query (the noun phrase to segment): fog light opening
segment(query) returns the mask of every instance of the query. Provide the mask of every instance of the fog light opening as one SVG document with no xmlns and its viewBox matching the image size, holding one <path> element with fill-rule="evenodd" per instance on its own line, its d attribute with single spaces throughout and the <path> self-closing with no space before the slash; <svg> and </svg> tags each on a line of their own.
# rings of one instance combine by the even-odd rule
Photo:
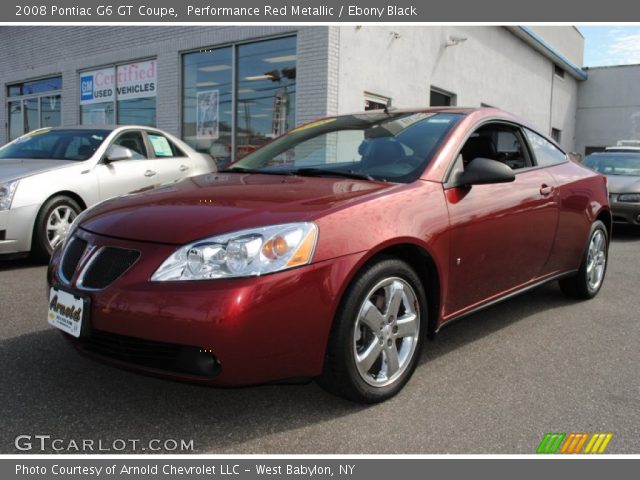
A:
<svg viewBox="0 0 640 480">
<path fill-rule="evenodd" d="M 636 217 L 636 222 L 640 223 L 640 215 L 639 213 Z"/>
<path fill-rule="evenodd" d="M 191 347 L 182 347 L 179 352 L 177 362 L 179 368 L 184 372 L 199 376 L 214 377 L 219 373 L 221 366 L 218 360 L 211 349 Z"/>
</svg>

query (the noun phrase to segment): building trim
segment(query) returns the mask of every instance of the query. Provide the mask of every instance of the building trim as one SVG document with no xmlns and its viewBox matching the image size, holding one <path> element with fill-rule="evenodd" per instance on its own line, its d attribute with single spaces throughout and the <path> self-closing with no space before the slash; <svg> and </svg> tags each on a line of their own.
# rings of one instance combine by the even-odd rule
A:
<svg viewBox="0 0 640 480">
<path fill-rule="evenodd" d="M 576 79 L 581 80 L 586 80 L 589 76 L 582 68 L 576 65 L 547 42 L 532 30 L 525 26 L 506 27 L 506 28 L 548 58 L 563 68 Z"/>
</svg>

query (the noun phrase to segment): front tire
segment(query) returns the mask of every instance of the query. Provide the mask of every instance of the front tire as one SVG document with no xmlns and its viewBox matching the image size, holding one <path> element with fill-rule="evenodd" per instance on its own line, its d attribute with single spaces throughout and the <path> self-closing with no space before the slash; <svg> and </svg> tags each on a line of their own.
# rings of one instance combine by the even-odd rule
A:
<svg viewBox="0 0 640 480">
<path fill-rule="evenodd" d="M 560 280 L 559 282 L 561 289 L 565 295 L 575 298 L 584 299 L 589 299 L 595 297 L 601 288 L 604 281 L 608 259 L 609 235 L 606 227 L 603 222 L 597 220 L 592 225 L 586 249 L 584 253 L 581 265 L 576 275 Z"/>
<path fill-rule="evenodd" d="M 322 387 L 330 392 L 354 401 L 365 403 L 375 403 L 383 401 L 395 395 L 404 387 L 416 368 L 427 323 L 427 301 L 421 281 L 415 272 L 406 262 L 393 258 L 386 258 L 366 267 L 357 276 L 347 291 L 337 314 L 329 341 L 324 370 L 318 381 Z"/>
<path fill-rule="evenodd" d="M 54 249 L 63 242 L 69 231 L 72 222 L 82 210 L 81 206 L 74 200 L 66 196 L 59 196 L 51 197 L 41 208 L 36 219 L 33 236 L 31 254 L 33 260 L 43 263 L 47 263 Z"/>
</svg>

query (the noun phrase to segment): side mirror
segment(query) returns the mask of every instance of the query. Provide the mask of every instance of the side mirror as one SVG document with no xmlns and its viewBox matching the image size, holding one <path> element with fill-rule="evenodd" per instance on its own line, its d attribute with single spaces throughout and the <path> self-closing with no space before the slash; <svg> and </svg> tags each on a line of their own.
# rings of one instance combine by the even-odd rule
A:
<svg viewBox="0 0 640 480">
<path fill-rule="evenodd" d="M 467 186 L 485 184 L 504 183 L 515 181 L 515 175 L 512 169 L 504 163 L 498 161 L 485 158 L 475 158 L 467 165 L 463 172 L 461 172 L 455 180 L 455 186 Z"/>
<path fill-rule="evenodd" d="M 108 163 L 124 160 L 129 160 L 133 158 L 133 152 L 129 149 L 120 145 L 112 144 L 107 150 L 105 155 L 104 160 Z"/>
</svg>

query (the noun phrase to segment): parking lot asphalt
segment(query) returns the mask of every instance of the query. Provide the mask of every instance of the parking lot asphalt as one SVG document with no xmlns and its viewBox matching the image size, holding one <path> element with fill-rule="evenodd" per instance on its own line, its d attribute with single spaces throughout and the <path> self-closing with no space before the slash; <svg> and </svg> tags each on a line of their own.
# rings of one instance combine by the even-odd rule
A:
<svg viewBox="0 0 640 480">
<path fill-rule="evenodd" d="M 152 439 L 193 440 L 193 453 L 406 453 L 533 453 L 546 432 L 613 432 L 607 453 L 640 453 L 640 231 L 616 229 L 611 247 L 609 268 L 603 289 L 594 300 L 579 302 L 566 299 L 554 282 L 443 328 L 434 341 L 426 342 L 420 363 L 411 381 L 398 396 L 380 405 L 362 406 L 328 395 L 314 383 L 303 385 L 276 385 L 231 389 L 207 388 L 147 377 L 109 367 L 79 356 L 46 321 L 45 267 L 33 265 L 26 261 L 0 261 L 0 453 L 18 453 L 13 443 L 18 435 L 49 435 L 67 442 L 91 439 L 109 448 L 118 439 L 139 439 L 138 449 Z"/>
</svg>

